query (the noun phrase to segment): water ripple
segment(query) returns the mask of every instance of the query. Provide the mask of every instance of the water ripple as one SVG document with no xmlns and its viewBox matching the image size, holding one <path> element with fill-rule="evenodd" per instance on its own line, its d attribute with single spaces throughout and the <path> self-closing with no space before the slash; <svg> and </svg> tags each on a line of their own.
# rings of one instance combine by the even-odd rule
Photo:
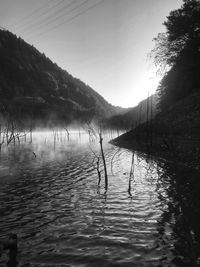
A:
<svg viewBox="0 0 200 267">
<path fill-rule="evenodd" d="M 2 238 L 14 231 L 19 235 L 19 266 L 47 266 L 154 266 L 194 266 L 183 264 L 191 263 L 193 259 L 187 257 L 183 259 L 181 253 L 171 253 L 177 250 L 179 238 L 177 227 L 183 218 L 180 209 L 180 201 L 175 199 L 170 180 L 170 175 L 166 173 L 163 180 L 164 170 L 153 158 L 147 161 L 143 155 L 134 154 L 134 173 L 131 174 L 132 151 L 121 150 L 117 153 L 113 146 L 105 146 L 106 159 L 109 170 L 109 184 L 107 192 L 105 192 L 103 174 L 101 183 L 98 187 L 98 176 L 96 172 L 96 167 L 93 163 L 94 157 L 89 148 L 72 144 L 69 150 L 63 150 L 62 145 L 55 151 L 48 154 L 44 147 L 39 151 L 34 148 L 37 158 L 33 159 L 29 153 L 29 160 L 25 156 L 17 158 L 17 147 L 9 150 L 10 156 L 2 155 L 1 163 L 5 163 L 5 167 L 0 166 L 0 199 L 1 209 L 0 233 Z M 0 259 L 0 266 L 5 266 L 5 259 Z M 19 156 L 24 151 L 20 149 Z"/>
</svg>

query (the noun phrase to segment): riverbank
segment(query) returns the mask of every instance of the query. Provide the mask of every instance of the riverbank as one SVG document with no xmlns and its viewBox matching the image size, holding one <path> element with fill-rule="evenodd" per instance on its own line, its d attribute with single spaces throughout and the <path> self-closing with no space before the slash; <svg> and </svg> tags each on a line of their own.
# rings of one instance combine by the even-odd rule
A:
<svg viewBox="0 0 200 267">
<path fill-rule="evenodd" d="M 178 102 L 173 106 L 168 108 L 165 112 L 159 113 L 151 122 L 145 123 L 111 141 L 112 144 L 122 147 L 134 150 L 138 150 L 150 154 L 172 160 L 176 162 L 197 170 L 200 170 L 200 93 L 196 93 Z"/>
</svg>

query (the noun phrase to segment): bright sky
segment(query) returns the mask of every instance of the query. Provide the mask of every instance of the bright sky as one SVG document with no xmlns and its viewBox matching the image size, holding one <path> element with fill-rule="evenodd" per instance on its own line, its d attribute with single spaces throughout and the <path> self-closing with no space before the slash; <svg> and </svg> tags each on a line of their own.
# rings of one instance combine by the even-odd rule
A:
<svg viewBox="0 0 200 267">
<path fill-rule="evenodd" d="M 159 79 L 155 74 L 155 70 L 151 64 L 147 60 L 147 55 L 153 47 L 152 39 L 160 32 L 166 31 L 162 24 L 170 11 L 180 7 L 182 4 L 182 0 L 33 0 L 0 0 L 0 26 L 6 28 L 21 37 L 29 43 L 34 45 L 40 52 L 44 52 L 49 58 L 75 77 L 79 78 L 99 93 L 108 101 L 114 105 L 125 107 L 135 106 L 139 102 L 155 91 Z"/>
</svg>

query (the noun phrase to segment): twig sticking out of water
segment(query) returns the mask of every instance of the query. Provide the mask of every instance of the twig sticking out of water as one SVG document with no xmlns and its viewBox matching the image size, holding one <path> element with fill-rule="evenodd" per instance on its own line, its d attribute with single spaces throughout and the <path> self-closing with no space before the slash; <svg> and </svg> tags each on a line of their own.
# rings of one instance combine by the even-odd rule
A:
<svg viewBox="0 0 200 267">
<path fill-rule="evenodd" d="M 129 178 L 128 192 L 130 196 L 131 197 L 132 197 L 131 188 L 132 177 L 134 180 L 134 153 L 133 151 L 132 157 L 131 166 Z"/>
<path fill-rule="evenodd" d="M 53 130 L 54 144 L 54 151 L 55 153 L 56 143 L 56 131 Z"/>
<path fill-rule="evenodd" d="M 121 148 L 118 148 L 116 152 L 114 154 L 111 160 L 111 171 L 112 175 L 114 175 L 113 170 L 113 165 L 115 156 L 120 152 Z"/>
<path fill-rule="evenodd" d="M 96 141 L 94 140 L 97 139 L 97 135 L 95 131 L 94 126 L 93 126 L 89 123 L 87 123 L 87 129 L 89 137 L 89 141 L 92 142 Z"/>
<path fill-rule="evenodd" d="M 99 140 L 101 152 L 103 163 L 104 167 L 105 181 L 105 188 L 107 191 L 108 185 L 108 180 L 107 169 L 106 162 L 103 149 L 103 140 L 101 131 L 100 130 L 99 136 Z"/>
<path fill-rule="evenodd" d="M 98 183 L 98 187 L 100 185 L 101 179 L 100 163 L 100 156 L 96 154 L 90 145 L 89 143 L 89 147 L 94 156 L 94 159 L 97 159 L 96 164 L 96 168 L 98 175 L 99 180 Z M 94 160 L 93 161 L 94 163 Z"/>
<path fill-rule="evenodd" d="M 100 166 L 100 157 L 97 158 L 97 164 L 96 162 L 97 166 L 97 171 L 99 180 L 98 183 L 98 187 L 100 185 L 101 179 L 101 172 L 99 168 Z"/>
<path fill-rule="evenodd" d="M 1 123 L 0 125 L 0 153 L 1 151 L 2 145 L 4 144 L 5 138 L 5 129 L 2 129 Z"/>
<path fill-rule="evenodd" d="M 15 145 L 16 144 L 16 140 L 20 145 L 22 137 L 23 138 L 26 137 L 26 132 L 22 133 L 22 131 L 21 127 L 17 124 L 18 123 L 11 118 L 9 117 L 3 121 L 3 124 L 0 124 L 0 152 L 1 150 L 1 149 L 4 144 L 8 146 L 12 143 Z"/>
<path fill-rule="evenodd" d="M 95 129 L 96 128 L 89 123 L 87 125 L 88 135 L 89 133 L 89 139 L 90 141 L 94 141 L 95 139 L 99 138 L 100 150 L 101 157 L 103 162 L 104 171 L 105 181 L 105 189 L 107 192 L 108 184 L 108 180 L 107 169 L 105 157 L 103 147 L 103 140 L 101 126 L 97 134 L 95 130 Z M 100 157 L 96 155 L 96 153 L 92 150 L 91 146 L 90 148 L 91 150 L 97 159 L 97 169 L 99 180 L 98 185 L 100 184 L 101 180 L 101 171 L 99 170 L 100 162 Z"/>
<path fill-rule="evenodd" d="M 69 142 L 70 135 L 69 132 L 67 128 L 65 128 L 65 129 L 67 133 L 67 138 Z"/>
</svg>

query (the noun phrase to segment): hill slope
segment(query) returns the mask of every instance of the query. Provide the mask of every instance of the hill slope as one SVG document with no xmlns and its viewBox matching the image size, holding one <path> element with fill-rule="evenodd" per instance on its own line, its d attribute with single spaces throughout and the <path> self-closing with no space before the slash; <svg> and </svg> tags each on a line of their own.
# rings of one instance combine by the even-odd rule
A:
<svg viewBox="0 0 200 267">
<path fill-rule="evenodd" d="M 85 121 L 94 118 L 100 119 L 108 117 L 122 110 L 111 105 L 101 96 L 91 88 L 78 79 L 74 78 L 67 72 L 63 70 L 32 46 L 8 31 L 0 30 L 0 112 L 5 116 L 9 115 L 13 118 L 22 120 L 27 119 L 45 121 L 49 120 L 54 121 L 64 121 L 68 123 L 73 120 Z"/>
<path fill-rule="evenodd" d="M 112 143 L 124 147 L 142 151 L 167 158 L 175 161 L 179 161 L 191 167 L 195 167 L 196 169 L 200 169 L 200 120 L 200 93 L 198 92 L 182 99 L 172 106 L 168 107 L 166 111 L 160 113 L 153 119 L 151 123 L 145 123 L 113 140 Z"/>
<path fill-rule="evenodd" d="M 122 114 L 118 114 L 113 116 L 107 120 L 108 125 L 112 126 L 112 127 L 121 129 L 122 128 L 127 130 L 133 128 L 137 127 L 138 125 L 147 121 L 155 117 L 155 116 L 158 112 L 157 105 L 158 102 L 157 95 L 155 94 L 142 101 L 135 107 L 131 108 L 126 112 Z"/>
</svg>

